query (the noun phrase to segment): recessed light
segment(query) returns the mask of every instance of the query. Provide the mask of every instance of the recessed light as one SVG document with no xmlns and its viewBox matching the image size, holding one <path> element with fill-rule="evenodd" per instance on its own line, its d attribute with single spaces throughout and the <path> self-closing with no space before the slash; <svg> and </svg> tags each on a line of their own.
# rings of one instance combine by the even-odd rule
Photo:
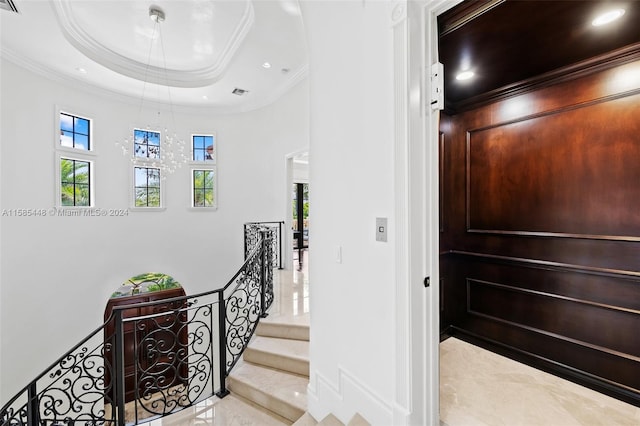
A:
<svg viewBox="0 0 640 426">
<path fill-rule="evenodd" d="M 87 70 L 81 67 L 77 67 L 79 68 L 76 68 L 76 71 L 81 74 L 87 74 Z"/>
<path fill-rule="evenodd" d="M 462 81 L 471 79 L 475 75 L 473 71 L 462 71 L 456 75 L 456 80 Z"/>
<path fill-rule="evenodd" d="M 204 100 L 208 100 L 209 99 L 207 95 L 202 95 L 202 99 Z"/>
<path fill-rule="evenodd" d="M 597 16 L 592 22 L 592 26 L 601 26 L 609 23 L 621 17 L 625 14 L 625 9 L 616 9 L 604 13 Z"/>
<path fill-rule="evenodd" d="M 264 62 L 262 65 L 263 68 L 267 69 L 271 68 L 271 64 L 268 62 Z"/>
</svg>

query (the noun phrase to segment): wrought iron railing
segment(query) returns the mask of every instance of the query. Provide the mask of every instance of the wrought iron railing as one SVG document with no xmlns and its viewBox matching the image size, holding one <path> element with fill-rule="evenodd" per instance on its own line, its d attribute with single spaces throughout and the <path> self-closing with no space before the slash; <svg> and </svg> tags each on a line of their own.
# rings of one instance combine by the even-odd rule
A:
<svg viewBox="0 0 640 426">
<path fill-rule="evenodd" d="M 273 222 L 249 222 L 244 224 L 244 248 L 245 256 L 248 256 L 249 254 L 260 239 L 259 234 L 261 229 L 269 229 L 275 232 L 273 242 L 272 241 L 273 246 L 272 250 L 274 254 L 273 261 L 273 268 L 283 269 L 283 255 L 282 236 L 284 224 L 284 221 Z"/>
<path fill-rule="evenodd" d="M 221 397 L 228 395 L 225 379 L 242 354 L 261 318 L 265 317 L 273 299 L 273 229 L 262 229 L 256 244 L 235 276 L 221 289 L 190 296 L 178 297 L 140 304 L 115 306 L 108 320 L 36 378 L 0 410 L 0 425 L 55 426 L 67 425 L 110 426 L 134 425 L 180 411 L 214 395 Z"/>
</svg>

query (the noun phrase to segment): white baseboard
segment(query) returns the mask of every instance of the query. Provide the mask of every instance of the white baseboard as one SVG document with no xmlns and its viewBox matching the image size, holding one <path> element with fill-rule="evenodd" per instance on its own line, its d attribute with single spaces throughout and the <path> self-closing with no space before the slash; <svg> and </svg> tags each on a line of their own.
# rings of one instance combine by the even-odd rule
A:
<svg viewBox="0 0 640 426">
<path fill-rule="evenodd" d="M 338 371 L 338 384 L 335 383 L 316 371 L 311 372 L 307 394 L 308 398 L 308 410 L 314 418 L 321 420 L 330 413 L 346 424 L 357 412 L 372 425 L 381 425 L 404 424 L 397 416 L 401 413 L 406 413 L 406 410 L 398 409 L 389 401 L 383 398 L 370 388 L 359 381 L 355 376 L 339 366 Z"/>
</svg>

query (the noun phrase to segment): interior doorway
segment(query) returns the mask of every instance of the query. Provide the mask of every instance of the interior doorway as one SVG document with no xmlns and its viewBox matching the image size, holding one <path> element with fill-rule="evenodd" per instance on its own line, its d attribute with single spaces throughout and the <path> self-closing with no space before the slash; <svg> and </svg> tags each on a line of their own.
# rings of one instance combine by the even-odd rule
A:
<svg viewBox="0 0 640 426">
<path fill-rule="evenodd" d="M 287 156 L 287 201 L 285 227 L 289 231 L 283 245 L 286 249 L 284 257 L 286 268 L 301 272 L 308 273 L 310 226 L 309 195 L 310 191 L 309 178 L 309 152 L 305 150 L 293 153 Z"/>
<path fill-rule="evenodd" d="M 309 234 L 309 183 L 293 183 L 292 199 L 293 209 L 292 215 L 293 233 L 294 267 L 301 272 L 308 264 Z"/>
</svg>

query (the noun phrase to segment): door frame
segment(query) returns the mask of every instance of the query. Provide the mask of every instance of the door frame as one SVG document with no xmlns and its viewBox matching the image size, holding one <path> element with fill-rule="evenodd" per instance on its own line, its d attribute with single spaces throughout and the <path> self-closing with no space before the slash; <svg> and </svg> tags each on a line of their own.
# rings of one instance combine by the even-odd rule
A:
<svg viewBox="0 0 640 426">
<path fill-rule="evenodd" d="M 431 91 L 430 68 L 438 59 L 438 36 L 437 17 L 463 0 L 409 0 L 396 6 L 392 14 L 394 37 L 395 149 L 395 179 L 397 231 L 396 268 L 396 384 L 396 403 L 399 408 L 393 415 L 398 424 L 416 424 L 439 425 L 439 343 L 440 299 L 439 254 L 439 121 L 440 113 L 430 107 Z M 424 281 L 429 278 L 428 288 Z"/>
</svg>

